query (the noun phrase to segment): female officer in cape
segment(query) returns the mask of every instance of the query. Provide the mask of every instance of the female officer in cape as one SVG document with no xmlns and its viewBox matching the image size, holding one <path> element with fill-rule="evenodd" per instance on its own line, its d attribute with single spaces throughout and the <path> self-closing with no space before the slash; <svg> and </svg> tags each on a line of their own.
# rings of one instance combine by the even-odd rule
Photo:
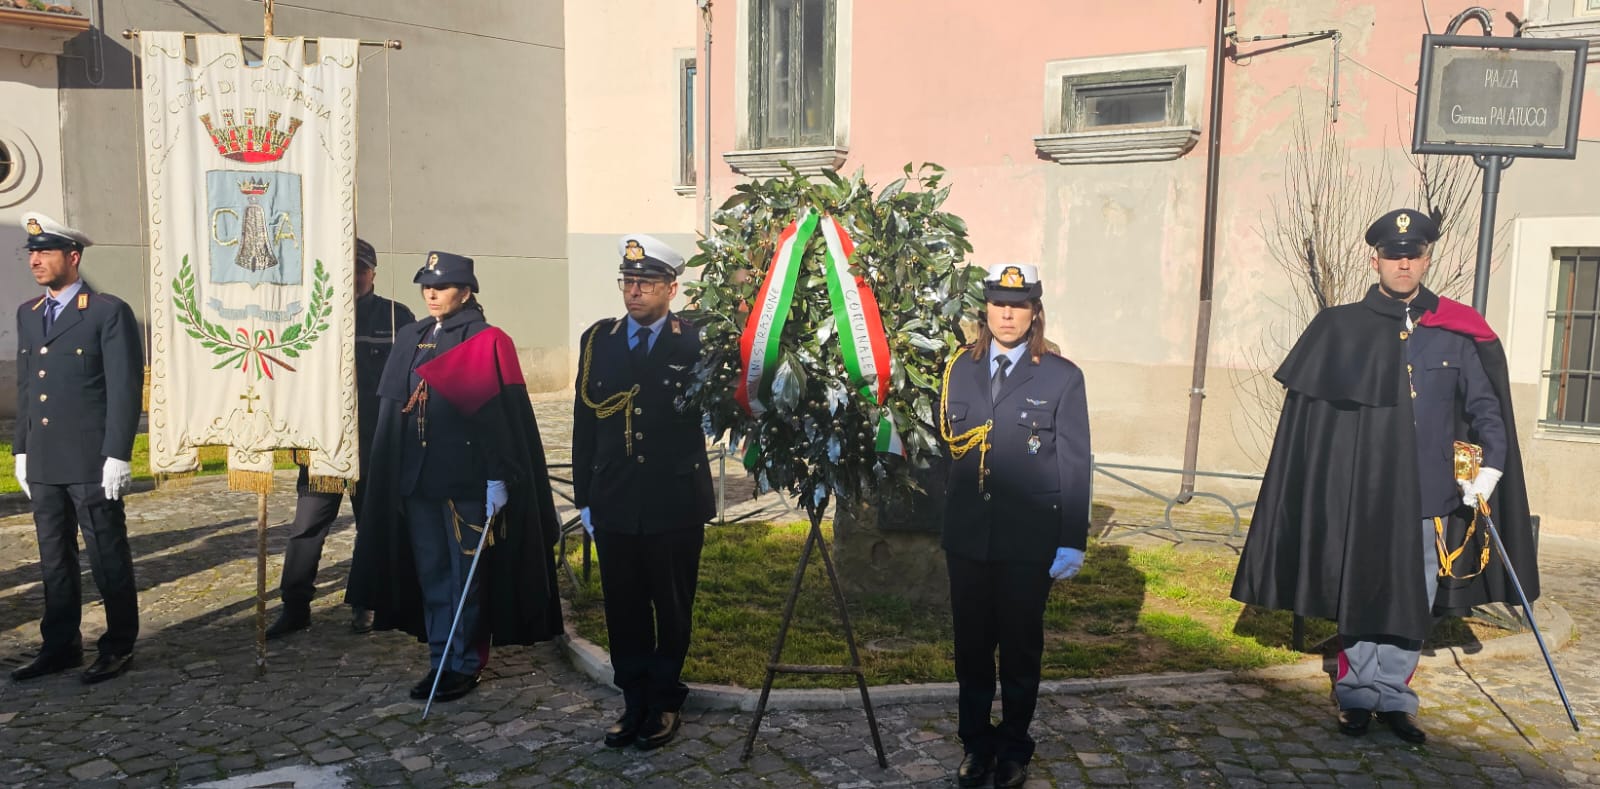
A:
<svg viewBox="0 0 1600 789">
<path fill-rule="evenodd" d="M 1090 484 L 1090 440 L 1083 374 L 1075 364 L 1047 350 L 1041 289 L 1036 266 L 1002 263 L 989 267 L 978 341 L 949 361 L 941 395 L 941 431 L 951 453 L 943 542 L 949 571 L 959 698 L 958 733 L 966 753 L 957 773 L 960 786 L 1022 786 L 1035 747 L 1028 730 L 1035 708 L 1043 648 L 1043 615 L 1052 580 L 1071 578 L 1081 566 L 1087 536 Z M 1003 713 L 998 725 L 991 722 L 997 646 Z"/>
<path fill-rule="evenodd" d="M 346 602 L 374 610 L 376 629 L 402 629 L 430 643 L 430 670 L 411 690 L 412 699 L 425 699 L 440 671 L 436 700 L 457 699 L 477 686 L 490 644 L 532 644 L 563 632 L 552 551 L 560 533 L 540 437 L 513 344 L 504 332 L 489 325 L 474 294 L 478 289 L 471 258 L 435 251 L 416 275 L 429 316 L 399 330 L 379 386 L 380 407 L 365 495 L 371 515 L 361 520 Z M 481 540 L 486 552 L 469 587 L 466 576 Z M 444 651 L 455 612 L 466 598 L 448 655 Z"/>
</svg>

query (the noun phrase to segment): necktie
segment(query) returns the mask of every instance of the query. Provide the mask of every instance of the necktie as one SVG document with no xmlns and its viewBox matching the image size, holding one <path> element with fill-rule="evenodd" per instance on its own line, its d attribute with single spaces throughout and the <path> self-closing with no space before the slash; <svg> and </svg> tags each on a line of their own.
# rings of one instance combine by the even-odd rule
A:
<svg viewBox="0 0 1600 789">
<path fill-rule="evenodd" d="M 1011 362 L 1010 358 L 1005 356 L 1000 356 L 995 360 L 996 370 L 991 380 L 991 402 L 997 402 L 1007 376 L 1007 370 Z"/>
<path fill-rule="evenodd" d="M 44 332 L 47 334 L 51 329 L 56 318 L 56 314 L 59 308 L 59 304 L 53 299 L 46 299 L 45 310 L 43 321 Z"/>
<path fill-rule="evenodd" d="M 634 333 L 635 343 L 631 351 L 633 359 L 636 363 L 643 363 L 648 356 L 650 348 L 649 344 L 649 340 L 652 330 L 647 327 L 641 327 Z"/>
</svg>

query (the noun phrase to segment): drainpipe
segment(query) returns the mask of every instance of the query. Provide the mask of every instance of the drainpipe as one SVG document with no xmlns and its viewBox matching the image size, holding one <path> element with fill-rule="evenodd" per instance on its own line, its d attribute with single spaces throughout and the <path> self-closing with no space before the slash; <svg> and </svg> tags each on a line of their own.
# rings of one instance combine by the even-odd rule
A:
<svg viewBox="0 0 1600 789">
<path fill-rule="evenodd" d="M 1224 83 L 1224 71 L 1228 31 L 1228 0 L 1217 0 L 1212 53 L 1212 66 L 1205 204 L 1204 233 L 1198 300 L 1196 336 L 1183 470 L 1180 491 L 1176 499 L 1178 503 L 1188 503 L 1194 492 L 1209 345 L 1209 334 L 1211 321 L 1216 239 L 1217 210 Z"/>
<path fill-rule="evenodd" d="M 703 134 L 704 138 L 700 188 L 703 202 L 703 234 L 708 240 L 712 232 L 712 212 L 711 179 L 712 164 L 711 153 L 711 95 L 712 27 L 711 0 L 696 0 L 702 14 L 704 32 L 703 63 L 700 70 L 702 75 Z"/>
</svg>

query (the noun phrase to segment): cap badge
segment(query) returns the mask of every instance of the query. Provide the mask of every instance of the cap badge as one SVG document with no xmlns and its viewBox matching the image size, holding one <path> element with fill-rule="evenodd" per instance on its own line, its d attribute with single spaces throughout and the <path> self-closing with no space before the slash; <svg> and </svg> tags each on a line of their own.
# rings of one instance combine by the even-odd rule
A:
<svg viewBox="0 0 1600 789">
<path fill-rule="evenodd" d="M 1023 274 L 1017 266 L 1007 266 L 1001 273 L 998 283 L 1000 287 L 1009 288 L 1020 288 L 1025 287 L 1025 282 Z"/>
<path fill-rule="evenodd" d="M 27 229 L 30 234 L 35 235 L 39 235 L 45 232 L 37 219 L 30 217 L 27 221 Z"/>
<path fill-rule="evenodd" d="M 626 242 L 624 255 L 624 259 L 631 261 L 638 261 L 642 260 L 646 257 L 645 252 L 639 242 L 630 239 Z"/>
<path fill-rule="evenodd" d="M 437 272 L 437 268 L 439 261 L 438 253 L 434 253 L 429 256 L 427 267 L 429 271 Z"/>
<path fill-rule="evenodd" d="M 1401 234 L 1407 233 L 1411 220 L 1408 214 L 1400 214 L 1396 219 L 1396 226 L 1398 229 Z"/>
</svg>

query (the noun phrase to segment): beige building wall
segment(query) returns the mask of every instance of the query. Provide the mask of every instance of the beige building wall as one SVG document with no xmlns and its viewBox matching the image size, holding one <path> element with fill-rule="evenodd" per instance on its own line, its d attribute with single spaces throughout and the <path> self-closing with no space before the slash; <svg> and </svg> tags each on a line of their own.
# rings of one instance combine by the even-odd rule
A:
<svg viewBox="0 0 1600 789">
<path fill-rule="evenodd" d="M 6 171 L 0 178 L 0 295 L 4 312 L 0 316 L 0 418 L 15 415 L 15 363 L 17 352 L 14 307 L 40 291 L 27 269 L 26 234 L 19 225 L 22 213 L 36 210 L 59 219 L 64 216 L 59 125 L 57 68 L 63 41 L 73 33 L 0 22 L 0 116 L 0 146 L 5 147 Z"/>
<path fill-rule="evenodd" d="M 469 5 L 405 0 L 329 0 L 317 3 L 276 3 L 275 34 L 403 40 L 402 50 L 362 49 L 357 210 L 358 232 L 380 251 L 379 292 L 422 309 L 411 276 L 432 249 L 474 257 L 487 316 L 516 340 L 531 390 L 559 388 L 568 380 L 566 202 L 562 6 L 558 0 L 477 0 Z M 86 273 L 145 312 L 144 247 L 137 98 L 131 65 L 133 43 L 116 34 L 126 28 L 258 34 L 263 30 L 261 4 L 211 0 L 182 3 L 131 0 L 103 6 L 99 27 L 112 33 L 101 40 L 88 33 L 72 41 L 60 73 L 60 124 L 66 221 L 89 232 L 99 243 L 85 262 Z"/>
<path fill-rule="evenodd" d="M 683 120 L 680 102 L 682 60 L 696 59 L 700 39 L 699 12 L 690 0 L 635 2 L 600 2 L 569 0 L 565 3 L 567 127 L 568 198 L 568 349 L 575 364 L 580 332 L 600 318 L 622 315 L 621 297 L 615 285 L 618 264 L 617 237 L 624 233 L 641 232 L 661 238 L 687 257 L 694 254 L 701 212 L 700 191 L 680 179 L 679 160 Z M 699 130 L 704 106 L 696 100 L 693 127 Z M 693 85 L 697 100 L 703 84 Z"/>
</svg>

